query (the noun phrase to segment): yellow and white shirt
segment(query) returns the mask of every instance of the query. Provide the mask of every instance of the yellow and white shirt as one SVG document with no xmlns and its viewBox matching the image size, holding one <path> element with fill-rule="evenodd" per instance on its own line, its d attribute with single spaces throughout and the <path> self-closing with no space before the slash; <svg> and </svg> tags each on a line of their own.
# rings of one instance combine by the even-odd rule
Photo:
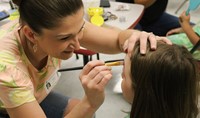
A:
<svg viewBox="0 0 200 118">
<path fill-rule="evenodd" d="M 21 43 L 18 31 L 19 25 L 17 20 L 15 20 L 1 27 L 0 28 L 0 109 L 9 108 L 13 108 L 22 105 L 22 104 L 36 100 L 40 103 L 45 98 L 55 85 L 57 82 L 59 78 L 59 73 L 58 75 L 57 70 L 60 66 L 60 64 L 61 60 L 52 57 L 48 57 L 48 61 L 46 66 L 41 70 L 37 70 L 30 62 L 25 53 L 21 44 Z"/>
</svg>

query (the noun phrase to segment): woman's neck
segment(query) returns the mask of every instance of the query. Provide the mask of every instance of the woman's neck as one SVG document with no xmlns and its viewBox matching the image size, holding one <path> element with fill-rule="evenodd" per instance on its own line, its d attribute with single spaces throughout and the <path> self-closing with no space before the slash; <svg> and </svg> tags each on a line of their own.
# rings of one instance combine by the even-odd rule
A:
<svg viewBox="0 0 200 118">
<path fill-rule="evenodd" d="M 35 52 L 34 53 L 33 47 L 33 43 L 27 39 L 22 30 L 19 30 L 19 34 L 21 42 L 22 42 L 22 46 L 26 55 L 30 62 L 36 69 L 40 70 L 46 66 L 48 59 L 48 55 L 44 55 L 44 53 L 41 53 L 40 50 L 38 50 Z"/>
</svg>

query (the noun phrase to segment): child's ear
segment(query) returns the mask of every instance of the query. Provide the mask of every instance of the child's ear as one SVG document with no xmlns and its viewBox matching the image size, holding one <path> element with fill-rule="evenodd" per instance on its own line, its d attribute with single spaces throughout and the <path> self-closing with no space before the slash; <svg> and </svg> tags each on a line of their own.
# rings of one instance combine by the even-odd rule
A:
<svg viewBox="0 0 200 118">
<path fill-rule="evenodd" d="M 34 45 L 37 41 L 37 39 L 35 38 L 35 34 L 31 28 L 27 25 L 26 25 L 22 27 L 23 32 L 27 39 L 33 43 Z"/>
</svg>

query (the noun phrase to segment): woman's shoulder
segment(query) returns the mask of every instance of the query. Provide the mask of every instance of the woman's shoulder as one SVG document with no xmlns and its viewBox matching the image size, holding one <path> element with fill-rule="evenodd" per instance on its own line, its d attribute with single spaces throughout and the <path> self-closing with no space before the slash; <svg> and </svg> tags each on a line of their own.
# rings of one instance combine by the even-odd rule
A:
<svg viewBox="0 0 200 118">
<path fill-rule="evenodd" d="M 0 27 L 0 40 L 1 38 L 1 37 L 5 36 L 7 33 L 11 32 L 17 27 L 19 27 L 19 19 L 14 19 L 16 20 L 13 20 L 4 25 Z"/>
<path fill-rule="evenodd" d="M 23 75 L 24 72 L 26 72 L 27 68 L 25 61 L 23 60 L 23 56 L 22 47 L 20 41 L 18 39 L 19 37 L 17 35 L 17 29 L 13 30 L 13 32 L 10 32 L 6 34 L 6 35 L 1 38 L 0 39 L 0 45 L 1 43 L 0 50 L 0 77 L 3 77 L 1 76 L 5 74 L 3 73 L 8 73 L 5 75 L 12 76 L 17 76 L 14 74 L 19 74 Z M 23 69 L 18 69 L 21 68 Z"/>
<path fill-rule="evenodd" d="M 33 84 L 29 76 L 27 69 L 26 68 L 25 70 L 26 66 L 20 67 L 20 65 L 13 66 L 0 63 L 0 93 L 2 93 L 0 96 L 0 97 L 2 101 L 0 101 L 0 108 L 3 107 L 11 108 L 14 107 L 18 106 L 25 103 L 25 102 L 29 102 L 35 100 L 33 93 L 34 88 L 33 85 Z M 8 61 L 7 63 L 9 63 Z"/>
<path fill-rule="evenodd" d="M 10 77 L 14 79 L 19 77 L 20 79 L 23 75 L 23 78 L 27 78 L 29 74 L 28 73 L 28 68 L 25 61 L 23 61 L 22 57 L 18 54 L 17 54 L 14 52 L 12 52 L 8 50 L 0 50 L 0 78 L 3 78 Z"/>
</svg>

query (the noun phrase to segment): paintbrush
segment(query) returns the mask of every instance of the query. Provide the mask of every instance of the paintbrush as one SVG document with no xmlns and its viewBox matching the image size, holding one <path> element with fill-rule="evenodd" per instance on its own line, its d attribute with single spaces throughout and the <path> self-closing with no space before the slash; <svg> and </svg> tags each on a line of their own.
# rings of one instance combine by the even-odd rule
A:
<svg viewBox="0 0 200 118">
<path fill-rule="evenodd" d="M 106 62 L 105 65 L 108 66 L 118 66 L 123 65 L 123 61 L 116 61 L 114 62 Z"/>
<path fill-rule="evenodd" d="M 105 65 L 108 66 L 118 66 L 123 65 L 123 61 L 115 61 L 113 62 L 106 62 Z M 77 70 L 83 69 L 83 66 L 79 67 L 69 68 L 59 69 L 58 72 L 68 71 Z"/>
</svg>

